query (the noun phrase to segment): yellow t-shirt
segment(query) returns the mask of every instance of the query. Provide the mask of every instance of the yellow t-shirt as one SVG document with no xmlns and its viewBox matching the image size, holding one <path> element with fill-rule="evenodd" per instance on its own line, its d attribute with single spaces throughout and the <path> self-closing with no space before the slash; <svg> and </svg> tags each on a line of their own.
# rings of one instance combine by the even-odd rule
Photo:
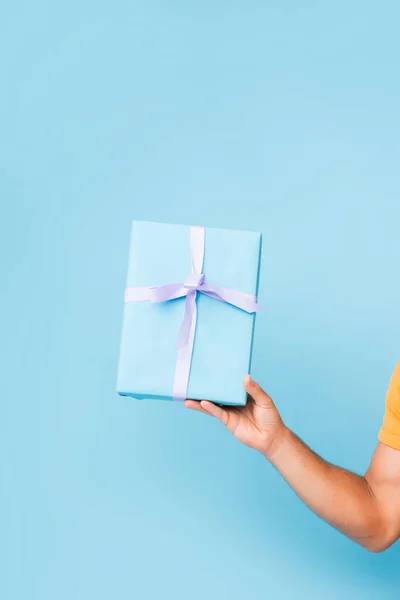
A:
<svg viewBox="0 0 400 600">
<path fill-rule="evenodd" d="M 383 425 L 379 433 L 379 440 L 386 445 L 396 449 L 400 451 L 400 361 L 399 361 L 392 376 L 386 396 L 386 410 L 383 422 Z"/>
</svg>

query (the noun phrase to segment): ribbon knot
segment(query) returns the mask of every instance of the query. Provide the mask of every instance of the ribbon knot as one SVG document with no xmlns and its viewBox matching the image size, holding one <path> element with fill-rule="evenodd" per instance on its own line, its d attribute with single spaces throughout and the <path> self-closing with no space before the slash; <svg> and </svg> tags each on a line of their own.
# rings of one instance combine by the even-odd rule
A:
<svg viewBox="0 0 400 600">
<path fill-rule="evenodd" d="M 199 290 L 201 285 L 204 283 L 205 278 L 205 274 L 191 273 L 186 279 L 183 284 L 185 288 L 187 288 L 191 290 Z"/>
<path fill-rule="evenodd" d="M 185 297 L 185 306 L 183 318 L 177 342 L 177 357 L 172 395 L 174 400 L 184 400 L 187 396 L 197 317 L 197 305 L 196 300 L 197 292 L 204 294 L 216 300 L 230 304 L 249 313 L 254 313 L 262 310 L 258 304 L 255 296 L 236 290 L 221 287 L 215 284 L 205 282 L 205 274 L 202 273 L 204 257 L 205 227 L 191 226 L 190 231 L 190 239 L 192 272 L 183 283 L 174 283 L 161 286 L 126 288 L 125 293 L 125 302 L 149 301 L 157 303 Z"/>
</svg>

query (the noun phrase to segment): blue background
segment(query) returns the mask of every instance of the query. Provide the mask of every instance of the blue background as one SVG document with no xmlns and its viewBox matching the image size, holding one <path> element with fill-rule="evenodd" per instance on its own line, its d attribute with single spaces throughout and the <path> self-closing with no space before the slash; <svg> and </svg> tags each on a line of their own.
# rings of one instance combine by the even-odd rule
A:
<svg viewBox="0 0 400 600">
<path fill-rule="evenodd" d="M 0 451 L 1 489 L 0 596 L 6 600 L 76 600 L 185 598 L 370 599 L 399 596 L 399 544 L 380 556 L 367 554 L 311 514 L 263 458 L 238 444 L 218 422 L 184 409 L 180 404 L 137 402 L 116 396 L 115 386 L 130 229 L 132 218 L 262 230 L 264 243 L 260 302 L 267 308 L 257 322 L 253 375 L 273 396 L 288 424 L 325 458 L 360 472 L 367 467 L 382 417 L 386 386 L 400 353 L 399 205 L 400 87 L 398 72 L 400 7 L 397 2 L 237 1 L 15 1 L 2 7 L 0 23 L 1 375 Z"/>
</svg>

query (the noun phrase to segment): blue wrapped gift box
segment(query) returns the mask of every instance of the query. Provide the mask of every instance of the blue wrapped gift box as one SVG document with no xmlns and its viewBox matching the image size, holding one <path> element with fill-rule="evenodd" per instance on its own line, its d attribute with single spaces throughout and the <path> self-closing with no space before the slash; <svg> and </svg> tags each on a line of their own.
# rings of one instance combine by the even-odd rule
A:
<svg viewBox="0 0 400 600">
<path fill-rule="evenodd" d="M 243 386 L 244 375 L 250 371 L 255 316 L 231 305 L 198 292 L 197 297 L 197 320 L 187 396 L 192 399 L 206 399 L 219 404 L 242 405 L 246 404 L 246 396 Z M 125 302 L 118 374 L 117 390 L 119 394 L 140 399 L 155 399 L 172 400 L 172 394 L 177 354 L 176 345 L 181 326 L 185 302 L 184 297 L 164 302 Z M 127 281 L 127 288 L 168 285 L 172 282 L 183 282 L 191 271 L 190 226 L 133 221 Z M 261 234 L 253 232 L 206 228 L 205 233 L 203 272 L 208 282 L 257 296 L 261 246 Z"/>
</svg>

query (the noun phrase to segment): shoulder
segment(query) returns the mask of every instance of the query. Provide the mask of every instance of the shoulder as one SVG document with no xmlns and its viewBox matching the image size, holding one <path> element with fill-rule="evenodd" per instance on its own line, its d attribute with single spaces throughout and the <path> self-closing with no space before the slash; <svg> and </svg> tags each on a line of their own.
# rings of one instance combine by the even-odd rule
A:
<svg viewBox="0 0 400 600">
<path fill-rule="evenodd" d="M 392 374 L 386 394 L 386 409 L 382 428 L 379 435 L 380 441 L 389 446 L 398 450 L 400 450 L 400 361 L 399 361 Z"/>
<path fill-rule="evenodd" d="M 390 380 L 388 389 L 386 393 L 386 409 L 382 427 L 379 433 L 379 440 L 387 446 L 400 450 L 400 362 L 399 360 Z"/>
<path fill-rule="evenodd" d="M 389 385 L 387 392 L 387 400 L 396 406 L 397 405 L 400 409 L 400 360 L 393 372 Z"/>
</svg>

